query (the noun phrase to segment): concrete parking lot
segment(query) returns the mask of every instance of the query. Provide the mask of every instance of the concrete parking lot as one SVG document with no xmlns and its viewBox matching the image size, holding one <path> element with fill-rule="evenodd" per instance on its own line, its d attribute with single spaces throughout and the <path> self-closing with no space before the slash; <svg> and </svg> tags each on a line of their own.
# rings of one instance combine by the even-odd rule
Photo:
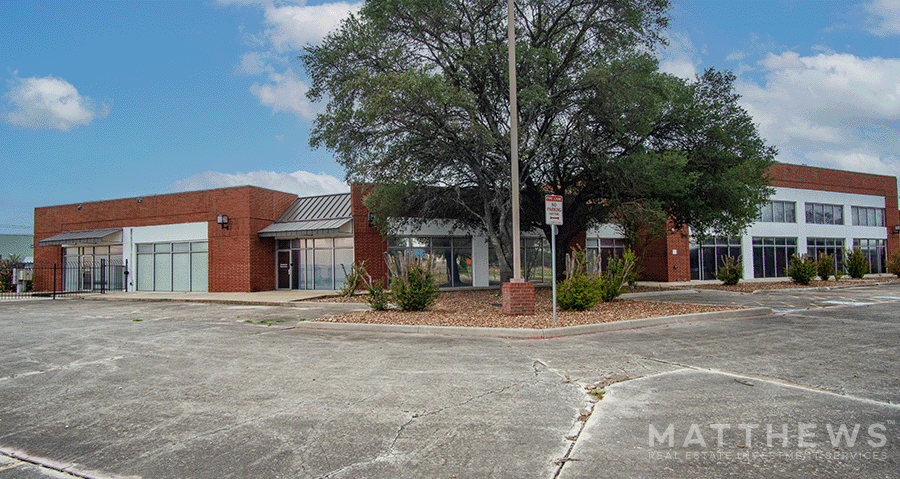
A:
<svg viewBox="0 0 900 479">
<path fill-rule="evenodd" d="M 790 312 L 755 318 L 717 320 L 544 340 L 518 340 L 362 332 L 311 331 L 295 327 L 308 311 L 276 306 L 77 300 L 0 302 L 0 478 L 81 476 L 95 478 L 518 477 L 896 477 L 900 468 L 900 301 L 900 287 L 881 286 L 828 292 L 792 293 Z M 585 388 L 607 383 L 601 400 Z"/>
</svg>

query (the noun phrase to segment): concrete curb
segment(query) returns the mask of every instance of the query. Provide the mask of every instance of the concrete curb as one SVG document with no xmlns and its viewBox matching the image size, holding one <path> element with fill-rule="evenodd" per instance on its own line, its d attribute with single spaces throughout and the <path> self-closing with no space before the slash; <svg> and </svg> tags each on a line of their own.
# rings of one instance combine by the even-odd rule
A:
<svg viewBox="0 0 900 479">
<path fill-rule="evenodd" d="M 754 290 L 751 294 L 773 293 L 777 293 L 781 292 L 786 293 L 793 293 L 807 291 L 825 291 L 857 288 L 875 286 L 880 286 L 894 284 L 898 284 L 895 280 L 894 282 L 874 282 L 867 284 L 854 284 L 850 285 L 828 286 L 809 288 L 795 288 Z"/>
<path fill-rule="evenodd" d="M 787 294 L 801 292 L 824 291 L 847 289 L 898 284 L 898 281 L 882 281 L 874 282 L 868 283 L 861 283 L 846 285 L 814 287 L 810 288 L 790 288 L 768 289 L 760 289 L 747 292 L 722 290 L 718 289 L 690 288 L 681 289 L 675 288 L 664 291 L 656 291 L 637 293 L 627 293 L 619 296 L 624 299 L 631 299 L 652 298 L 658 296 L 670 295 L 674 293 L 699 294 L 706 291 L 721 292 L 736 294 L 747 295 L 774 293 L 783 293 Z"/>
<path fill-rule="evenodd" d="M 83 479 L 141 479 L 135 476 L 124 476 L 104 473 L 90 469 L 78 463 L 66 461 L 59 461 L 31 454 L 25 451 L 18 449 L 0 446 L 0 454 L 26 463 L 33 464 L 48 469 L 68 474 Z"/>
<path fill-rule="evenodd" d="M 476 328 L 441 326 L 372 324 L 364 323 L 339 323 L 310 321 L 298 323 L 296 329 L 321 331 L 398 333 L 483 338 L 534 339 L 543 339 L 627 330 L 654 326 L 712 320 L 749 318 L 772 315 L 772 309 L 763 307 L 743 309 L 637 319 L 556 328 L 540 329 L 488 328 L 480 327 Z"/>
</svg>

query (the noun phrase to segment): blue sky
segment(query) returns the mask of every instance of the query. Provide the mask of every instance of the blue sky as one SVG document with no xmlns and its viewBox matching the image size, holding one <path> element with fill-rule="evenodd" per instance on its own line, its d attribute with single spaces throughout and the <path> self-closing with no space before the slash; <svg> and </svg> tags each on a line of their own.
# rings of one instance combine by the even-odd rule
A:
<svg viewBox="0 0 900 479">
<path fill-rule="evenodd" d="M 345 190 L 343 171 L 328 152 L 308 147 L 309 122 L 322 107 L 305 101 L 306 79 L 301 63 L 295 60 L 303 45 L 316 42 L 359 4 L 340 2 L 238 1 L 72 2 L 4 0 L 0 2 L 0 121 L 0 233 L 29 233 L 34 207 L 246 184 L 254 184 L 299 194 L 321 194 Z M 735 71 L 744 107 L 752 114 L 765 138 L 780 150 L 779 161 L 900 176 L 900 0 L 829 1 L 783 0 L 673 0 L 668 48 L 659 53 L 662 70 L 690 78 L 710 67 Z"/>
</svg>

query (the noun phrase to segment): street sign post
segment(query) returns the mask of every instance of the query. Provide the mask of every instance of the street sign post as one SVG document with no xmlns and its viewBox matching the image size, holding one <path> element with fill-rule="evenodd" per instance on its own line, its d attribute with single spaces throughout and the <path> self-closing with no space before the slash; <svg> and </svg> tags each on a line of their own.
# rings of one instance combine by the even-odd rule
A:
<svg viewBox="0 0 900 479">
<path fill-rule="evenodd" d="M 557 226 L 563 224 L 563 197 L 560 195 L 545 195 L 545 212 L 546 224 L 551 225 L 551 250 L 552 298 L 553 324 L 556 325 L 557 321 L 557 309 L 556 300 L 557 296 L 556 281 L 556 238 Z"/>
</svg>

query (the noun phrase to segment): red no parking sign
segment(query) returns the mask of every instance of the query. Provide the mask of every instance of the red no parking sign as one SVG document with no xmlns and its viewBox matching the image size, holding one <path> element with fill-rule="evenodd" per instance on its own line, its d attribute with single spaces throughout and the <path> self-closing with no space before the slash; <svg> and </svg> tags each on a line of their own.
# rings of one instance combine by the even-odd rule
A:
<svg viewBox="0 0 900 479">
<path fill-rule="evenodd" d="M 563 197 L 560 195 L 545 195 L 545 212 L 546 224 L 551 225 L 563 225 Z"/>
</svg>

